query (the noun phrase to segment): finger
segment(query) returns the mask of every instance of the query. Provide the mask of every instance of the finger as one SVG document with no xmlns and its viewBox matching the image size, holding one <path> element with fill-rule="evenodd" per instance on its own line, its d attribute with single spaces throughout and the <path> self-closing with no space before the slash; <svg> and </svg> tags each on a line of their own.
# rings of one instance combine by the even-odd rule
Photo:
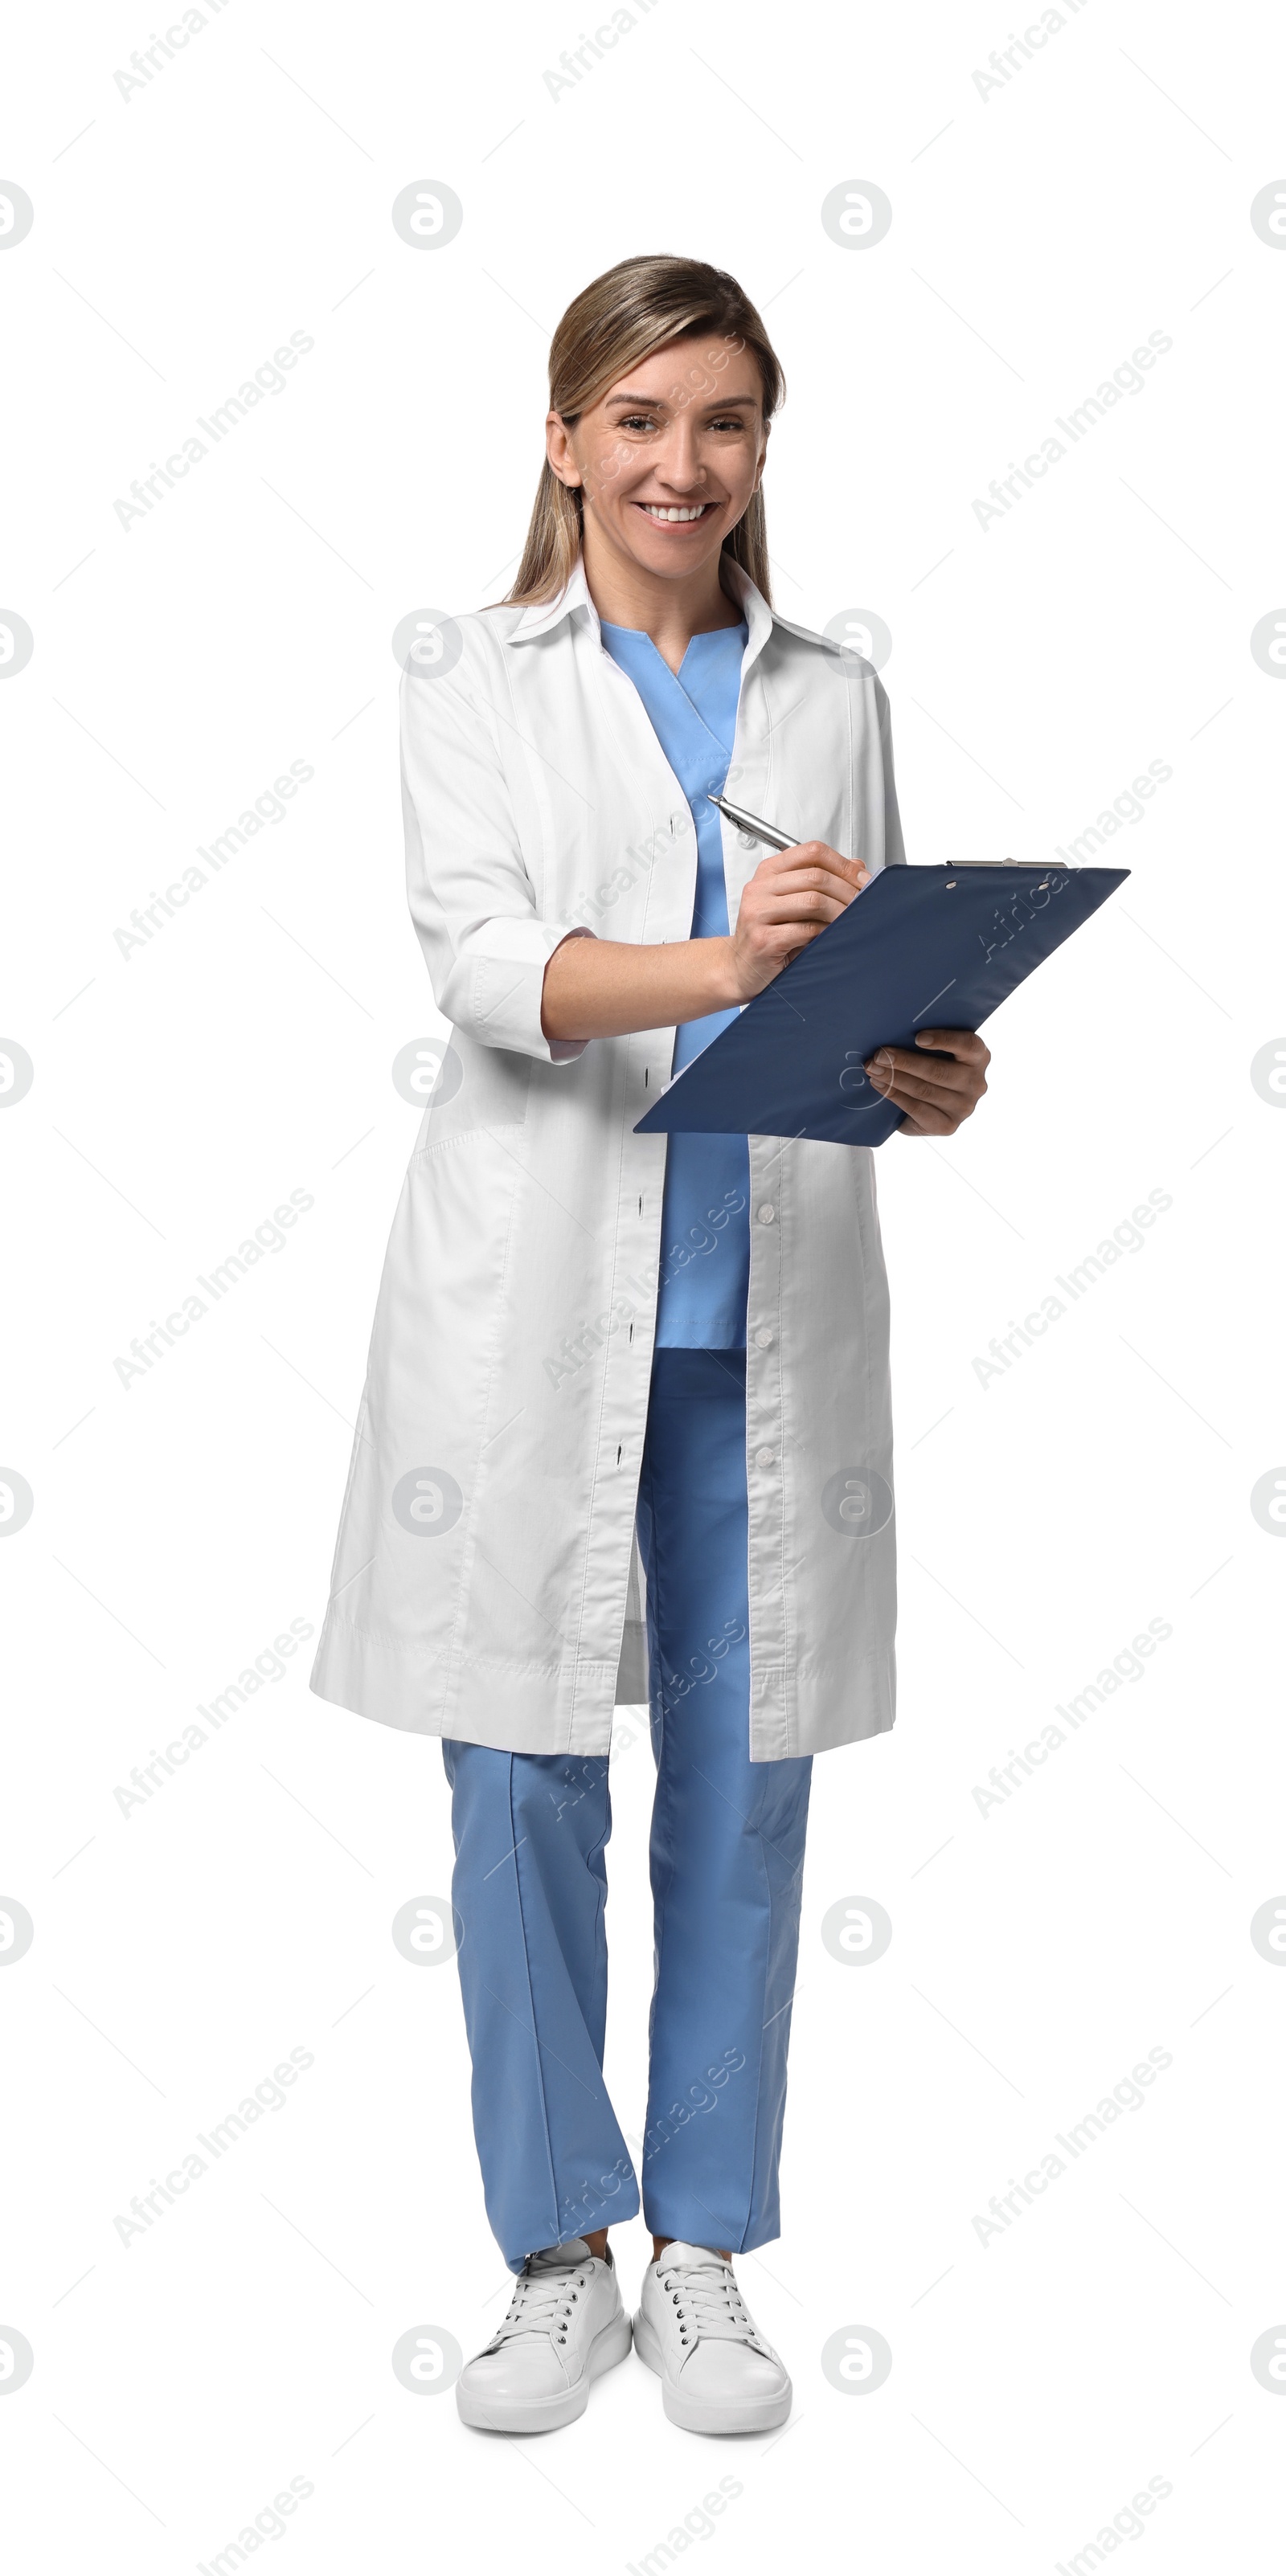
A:
<svg viewBox="0 0 1286 2576">
<path fill-rule="evenodd" d="M 869 881 L 869 873 L 861 861 L 846 859 L 829 845 L 818 841 L 810 841 L 793 846 L 785 852 L 774 854 L 780 866 L 794 870 L 801 868 L 820 867 L 830 874 L 839 876 L 857 891 Z"/>
<path fill-rule="evenodd" d="M 941 1119 L 953 1130 L 971 1116 L 978 1105 L 976 1095 L 925 1090 L 903 1079 L 883 1094 L 898 1106 L 919 1116 Z"/>
<path fill-rule="evenodd" d="M 926 1091 L 903 1077 L 888 1083 L 875 1081 L 872 1086 L 889 1104 L 900 1110 L 926 1133 L 954 1133 L 974 1111 L 977 1105 L 976 1096 Z"/>
<path fill-rule="evenodd" d="M 818 853 L 778 853 L 771 862 L 765 862 L 757 873 L 760 880 L 782 884 L 826 884 L 842 886 L 851 894 L 865 879 L 866 873 L 858 864 L 843 861 L 835 853 L 824 852 Z"/>
<path fill-rule="evenodd" d="M 827 868 L 861 868 L 861 858 L 845 858 L 842 850 L 832 850 L 829 840 L 791 840 L 791 849 L 778 851 L 777 855 L 795 866 L 815 866 L 820 863 Z"/>
<path fill-rule="evenodd" d="M 952 1055 L 962 1062 L 971 1062 L 984 1066 L 990 1062 L 990 1051 L 977 1033 L 958 1030 L 928 1030 L 917 1033 L 915 1043 L 917 1047 L 928 1048 Z"/>
<path fill-rule="evenodd" d="M 890 1105 L 902 1112 L 904 1123 L 901 1132 L 910 1135 L 942 1136 L 954 1134 L 969 1111 L 910 1098 L 896 1088 L 886 1096 Z"/>
<path fill-rule="evenodd" d="M 977 1069 L 960 1065 L 953 1059 L 933 1061 L 914 1057 L 904 1050 L 888 1049 L 879 1051 L 864 1068 L 875 1087 L 884 1087 L 884 1083 L 894 1082 L 917 1098 L 977 1099 L 986 1086 Z"/>
<path fill-rule="evenodd" d="M 900 1047 L 884 1046 L 874 1050 L 868 1062 L 888 1065 L 900 1072 L 921 1078 L 938 1079 L 957 1085 L 975 1085 L 981 1078 L 981 1068 L 939 1051 L 922 1053 Z"/>
<path fill-rule="evenodd" d="M 905 1137 L 946 1137 L 954 1134 L 960 1122 L 945 1116 L 936 1116 L 931 1112 L 908 1114 L 898 1132 Z"/>
<path fill-rule="evenodd" d="M 846 909 L 863 889 L 835 875 L 815 870 L 801 875 L 786 874 L 757 882 L 747 891 L 752 913 L 762 906 L 787 905 L 806 912 L 811 908 L 811 898 L 822 894 L 836 911 Z"/>
<path fill-rule="evenodd" d="M 840 879 L 815 872 L 804 878 L 781 877 L 753 885 L 742 900 L 748 918 L 818 917 L 823 907 L 828 920 L 851 905 L 860 890 Z"/>
<path fill-rule="evenodd" d="M 977 1104 L 974 1095 L 927 1089 L 904 1077 L 889 1080 L 873 1078 L 872 1087 L 879 1095 L 904 1111 L 944 1118 L 954 1127 L 971 1114 Z"/>
<path fill-rule="evenodd" d="M 845 908 L 826 898 L 816 897 L 806 910 L 797 902 L 782 901 L 757 905 L 738 920 L 737 935 L 756 945 L 786 929 L 810 939 L 828 928 Z"/>
<path fill-rule="evenodd" d="M 819 888 L 792 893 L 786 890 L 761 896 L 747 914 L 750 923 L 810 922 L 821 925 L 827 924 L 846 908 L 851 897 L 839 897 Z"/>
</svg>

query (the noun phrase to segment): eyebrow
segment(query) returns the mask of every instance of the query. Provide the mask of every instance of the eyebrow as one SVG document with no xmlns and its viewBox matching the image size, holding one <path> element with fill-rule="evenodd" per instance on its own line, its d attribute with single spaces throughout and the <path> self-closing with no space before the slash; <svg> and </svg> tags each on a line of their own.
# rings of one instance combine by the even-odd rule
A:
<svg viewBox="0 0 1286 2576">
<path fill-rule="evenodd" d="M 637 393 L 620 393 L 607 397 L 608 404 L 623 404 L 638 408 L 662 409 L 670 407 L 667 398 Z M 758 407 L 757 398 L 751 395 L 741 396 L 722 396 L 709 406 L 713 408 Z"/>
</svg>

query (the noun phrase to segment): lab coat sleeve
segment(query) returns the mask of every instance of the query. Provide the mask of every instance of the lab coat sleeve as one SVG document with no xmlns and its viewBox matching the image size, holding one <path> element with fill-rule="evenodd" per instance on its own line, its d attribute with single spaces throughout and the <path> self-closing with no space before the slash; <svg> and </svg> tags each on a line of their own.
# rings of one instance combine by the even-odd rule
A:
<svg viewBox="0 0 1286 2576">
<path fill-rule="evenodd" d="M 485 676 L 469 655 L 438 677 L 405 672 L 401 690 L 402 783 L 408 900 L 438 1009 L 446 1019 L 481 1043 L 558 1064 L 576 1060 L 588 1042 L 548 1039 L 540 1028 L 543 981 L 548 958 L 568 936 L 593 936 L 582 924 L 540 917 L 535 886 L 524 864 Z"/>
<path fill-rule="evenodd" d="M 883 774 L 884 830 L 884 866 L 907 864 L 895 783 L 891 731 L 891 710 L 887 693 L 877 678 L 875 682 L 875 693 Z"/>
</svg>

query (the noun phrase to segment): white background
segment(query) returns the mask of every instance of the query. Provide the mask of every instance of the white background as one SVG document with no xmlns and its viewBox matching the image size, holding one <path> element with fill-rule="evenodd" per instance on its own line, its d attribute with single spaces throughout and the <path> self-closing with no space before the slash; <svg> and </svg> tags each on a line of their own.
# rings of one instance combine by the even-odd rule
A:
<svg viewBox="0 0 1286 2576">
<path fill-rule="evenodd" d="M 233 1 L 128 99 L 114 85 L 151 21 L 115 0 L 10 21 L 2 171 L 35 205 L 30 235 L 0 258 L 10 460 L 5 596 L 36 642 L 0 695 L 10 812 L 3 1032 L 33 1059 L 33 1087 L 0 1121 L 10 1242 L 4 1458 L 36 1500 L 0 1553 L 11 1645 L 0 1888 L 34 1920 L 32 1947 L 0 1977 L 9 2108 L 1 2317 L 36 2357 L 0 2415 L 15 2568 L 207 2566 L 295 2476 L 315 2490 L 265 2549 L 298 2570 L 635 2566 L 658 2546 L 755 2570 L 842 2550 L 886 2571 L 1066 2565 L 1153 2478 L 1173 2490 L 1120 2549 L 1167 2568 L 1266 2567 L 1286 2410 L 1250 2370 L 1250 2346 L 1282 2319 L 1280 1975 L 1248 1925 L 1286 1883 L 1265 1602 L 1282 1560 L 1248 1496 L 1286 1452 L 1271 1352 L 1283 1257 L 1273 1224 L 1285 1122 L 1248 1067 L 1281 1032 L 1279 689 L 1248 636 L 1286 597 L 1279 510 L 1283 256 L 1251 228 L 1250 200 L 1280 175 L 1281 23 L 1269 12 L 1089 1 L 997 91 L 972 80 L 1010 31 L 998 6 L 734 10 L 663 0 L 556 101 L 541 76 L 581 34 L 574 11 Z M 892 1141 L 877 1160 L 894 1304 L 902 1602 L 898 1728 L 817 1765 L 778 2242 L 739 2272 L 797 2387 L 787 2434 L 722 2445 L 674 2430 L 635 2360 L 600 2385 L 585 2420 L 539 2443 L 488 2442 L 393 2375 L 395 2339 L 430 2324 L 475 2350 L 507 2294 L 476 2176 L 456 1975 L 412 1967 L 389 1937 L 398 1906 L 448 1888 L 451 1843 L 439 1752 L 309 1698 L 310 1643 L 146 1803 L 123 1814 L 113 1792 L 295 1620 L 319 1625 L 383 1247 L 418 1116 L 389 1078 L 399 1048 L 441 1034 L 403 901 L 392 629 L 408 611 L 473 609 L 509 584 L 539 470 L 547 336 L 574 292 L 621 256 L 659 248 L 730 266 L 765 313 L 790 384 L 765 481 L 778 606 L 808 626 L 860 606 L 882 616 L 908 854 L 1048 860 L 1157 760 L 1174 775 L 1110 846 L 1131 882 L 994 1022 L 991 1096 L 949 1147 Z M 616 1768 L 609 2079 L 627 2129 L 643 2111 L 650 1755 L 634 1714 Z M 276 1251 L 128 1387 L 112 1364 L 295 1189 L 315 1201 Z M 113 935 L 296 759 L 316 777 L 200 894 L 126 957 Z M 296 330 L 316 343 L 285 382 L 128 529 L 112 507 Z M 295 2047 L 314 2057 L 287 2097 L 128 2245 L 113 2222 Z M 999 523 L 971 505 L 1156 331 L 1174 346 Z M 972 2222 L 1154 2048 L 1173 2061 L 1035 2203 L 983 2244 Z M 1173 1203 L 1034 1346 L 984 1385 L 972 1363 L 1155 1190 Z M 984 1814 L 972 1794 L 1154 1619 L 1174 1632 L 1048 1761 Z M 874 1965 L 843 1965 L 819 1937 L 828 1907 L 864 1895 L 890 1913 L 894 1940 Z M 458 238 L 426 254 L 393 231 L 394 195 L 438 178 L 464 205 Z M 888 237 L 854 253 L 822 230 L 823 196 L 861 178 L 891 199 Z M 849 2395 L 822 2373 L 826 2338 L 864 2325 L 892 2346 L 888 2381 Z M 646 2251 L 637 2221 L 617 2241 L 631 2303 Z"/>
</svg>

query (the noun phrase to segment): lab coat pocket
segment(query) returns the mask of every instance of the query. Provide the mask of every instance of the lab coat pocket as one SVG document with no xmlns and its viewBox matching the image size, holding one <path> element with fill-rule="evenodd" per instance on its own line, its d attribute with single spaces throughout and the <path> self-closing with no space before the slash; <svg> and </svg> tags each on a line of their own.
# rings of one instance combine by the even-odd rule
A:
<svg viewBox="0 0 1286 2576">
<path fill-rule="evenodd" d="M 515 1051 L 484 1047 L 457 1029 L 444 1055 L 433 1097 L 428 1104 L 415 1149 L 416 1157 L 460 1135 L 483 1128 L 521 1126 L 525 1123 L 533 1059 Z"/>
</svg>

